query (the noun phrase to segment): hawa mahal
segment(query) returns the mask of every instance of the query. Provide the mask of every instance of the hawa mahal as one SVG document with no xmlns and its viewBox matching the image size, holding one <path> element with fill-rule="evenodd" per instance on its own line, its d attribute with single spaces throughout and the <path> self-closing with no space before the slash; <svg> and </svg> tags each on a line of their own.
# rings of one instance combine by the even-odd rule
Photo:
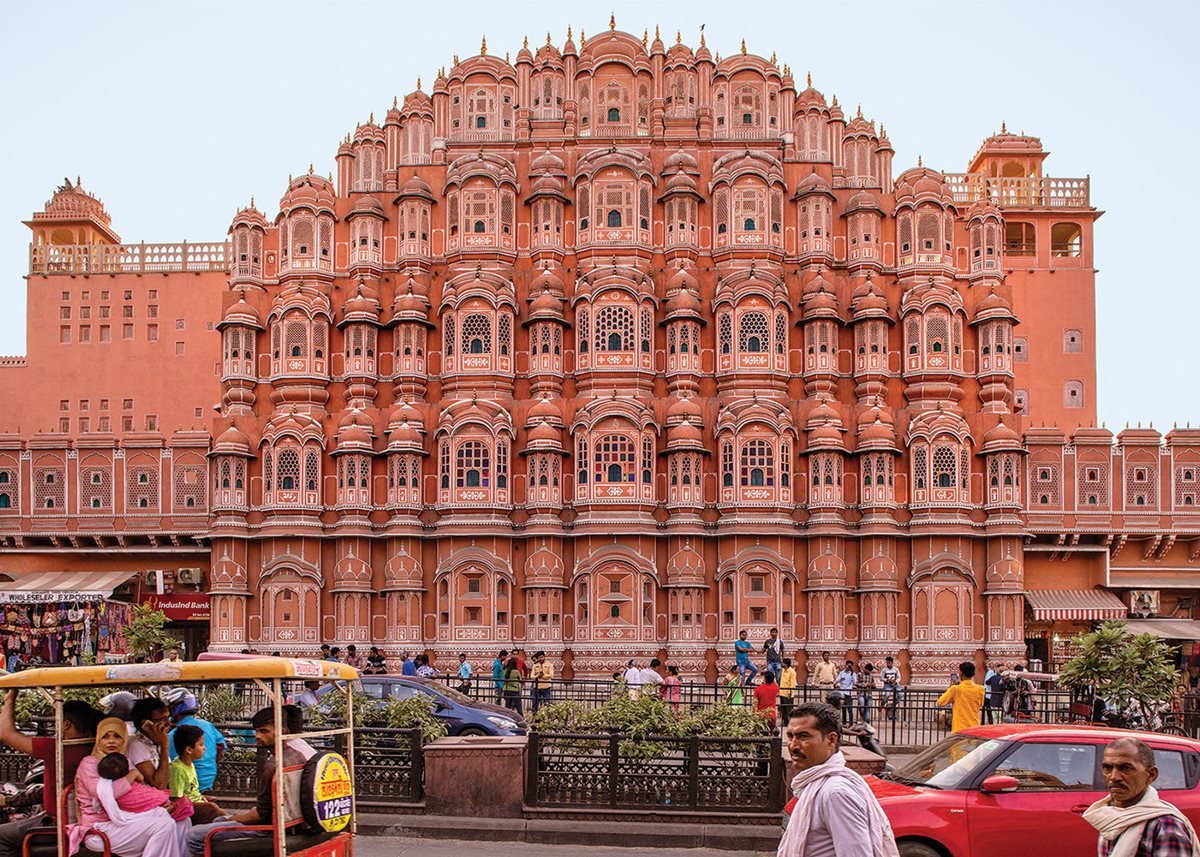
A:
<svg viewBox="0 0 1200 857">
<path fill-rule="evenodd" d="M 520 49 L 511 63 L 480 49 L 339 140 L 329 178 L 310 168 L 290 179 L 275 211 L 248 205 L 217 243 L 122 244 L 100 199 L 68 180 L 29 221 L 28 356 L 0 359 L 7 425 L 0 425 L 0 569 L 12 579 L 51 572 L 164 572 L 180 591 L 210 598 L 209 647 L 314 654 L 322 641 L 488 659 L 500 648 L 546 649 L 567 676 L 607 675 L 630 658 L 662 657 L 710 680 L 729 663 L 739 630 L 761 641 L 774 626 L 801 666 L 824 650 L 875 660 L 896 654 L 909 680 L 941 682 L 962 658 L 1055 661 L 1058 640 L 1107 615 L 1191 620 L 1200 579 L 1200 430 L 1096 427 L 1095 220 L 1088 179 L 1047 176 L 1041 140 L 1000 128 L 956 174 L 919 164 L 896 173 L 885 128 L 794 77 L 789 67 L 744 51 L 728 57 L 611 28 L 594 37 Z"/>
</svg>

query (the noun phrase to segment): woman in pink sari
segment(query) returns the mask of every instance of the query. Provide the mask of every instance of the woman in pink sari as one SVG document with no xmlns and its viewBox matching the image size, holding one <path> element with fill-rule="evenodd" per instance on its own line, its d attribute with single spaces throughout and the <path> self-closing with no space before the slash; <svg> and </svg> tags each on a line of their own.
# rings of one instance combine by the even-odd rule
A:
<svg viewBox="0 0 1200 857">
<path fill-rule="evenodd" d="M 75 853 L 85 841 L 92 850 L 100 850 L 99 839 L 84 836 L 89 829 L 100 831 L 108 837 L 112 851 L 126 857 L 186 857 L 186 836 L 190 826 L 190 820 L 176 822 L 163 806 L 145 812 L 131 813 L 121 809 L 115 799 L 112 781 L 102 778 L 98 772 L 99 760 L 110 753 L 124 753 L 128 740 L 126 721 L 115 718 L 106 718 L 98 725 L 93 753 L 81 762 L 75 778 L 76 794 L 79 810 L 79 823 L 69 826 L 70 853 Z"/>
</svg>

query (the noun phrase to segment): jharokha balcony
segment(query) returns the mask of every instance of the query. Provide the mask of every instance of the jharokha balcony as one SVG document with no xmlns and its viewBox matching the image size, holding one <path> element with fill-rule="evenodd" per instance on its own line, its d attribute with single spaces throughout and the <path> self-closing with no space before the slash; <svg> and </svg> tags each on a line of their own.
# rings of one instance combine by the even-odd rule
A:
<svg viewBox="0 0 1200 857">
<path fill-rule="evenodd" d="M 197 243 L 180 242 L 160 244 L 94 244 L 72 245 L 31 245 L 29 274 L 105 274 L 230 271 L 231 253 L 229 243 Z"/>
</svg>

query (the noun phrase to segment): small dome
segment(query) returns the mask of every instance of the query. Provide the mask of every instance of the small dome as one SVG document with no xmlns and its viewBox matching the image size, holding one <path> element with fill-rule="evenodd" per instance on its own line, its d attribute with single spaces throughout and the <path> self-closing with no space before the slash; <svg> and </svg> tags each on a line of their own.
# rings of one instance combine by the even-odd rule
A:
<svg viewBox="0 0 1200 857">
<path fill-rule="evenodd" d="M 340 431 L 337 436 L 337 450 L 342 451 L 372 451 L 373 447 L 371 435 L 366 429 L 356 425 L 352 425 Z"/>
<path fill-rule="evenodd" d="M 680 170 L 689 171 L 698 171 L 699 167 L 696 158 L 689 152 L 681 146 L 680 148 L 668 155 L 664 162 L 663 173 Z"/>
<path fill-rule="evenodd" d="M 889 448 L 896 448 L 896 437 L 894 427 L 883 419 L 878 409 L 872 409 L 866 413 L 875 413 L 874 421 L 865 424 L 860 421 L 858 432 L 858 450 Z"/>
<path fill-rule="evenodd" d="M 377 321 L 380 313 L 380 307 L 377 300 L 365 292 L 364 282 L 360 280 L 354 295 L 345 302 L 342 307 L 342 322 L 361 321 Z"/>
<path fill-rule="evenodd" d="M 535 177 L 531 185 L 531 191 L 530 198 L 538 196 L 565 196 L 564 191 L 564 181 L 561 177 L 553 175 L 542 175 Z"/>
<path fill-rule="evenodd" d="M 565 173 L 565 164 L 561 157 L 547 149 L 536 156 L 532 161 L 530 165 L 531 172 L 536 173 Z"/>
<path fill-rule="evenodd" d="M 682 396 L 672 403 L 667 410 L 667 421 L 672 423 L 678 420 L 687 419 L 699 425 L 702 421 L 702 412 L 700 407 L 691 396 Z"/>
<path fill-rule="evenodd" d="M 698 317 L 702 315 L 702 307 L 694 292 L 689 289 L 681 288 L 669 299 L 665 307 L 666 318 L 671 319 L 683 317 Z"/>
<path fill-rule="evenodd" d="M 882 208 L 872 193 L 864 189 L 856 193 L 848 200 L 845 212 L 847 215 L 862 210 L 870 210 L 881 212 Z"/>
<path fill-rule="evenodd" d="M 530 301 L 529 320 L 551 319 L 560 321 L 564 319 L 562 306 L 563 302 L 562 298 L 549 289 L 545 289 Z"/>
<path fill-rule="evenodd" d="M 372 216 L 376 216 L 382 219 L 386 217 L 383 207 L 379 201 L 373 196 L 364 194 L 359 197 L 350 211 L 350 217 L 366 215 Z"/>
<path fill-rule="evenodd" d="M 531 444 L 556 445 L 560 444 L 561 438 L 559 430 L 550 424 L 548 420 L 542 418 L 528 433 L 528 440 Z"/>
<path fill-rule="evenodd" d="M 681 170 L 670 177 L 665 186 L 664 195 L 676 193 L 687 193 L 700 196 L 696 180 L 691 175 Z"/>
<path fill-rule="evenodd" d="M 257 227 L 265 230 L 269 224 L 263 213 L 256 209 L 252 199 L 251 204 L 248 208 L 240 209 L 233 220 L 230 229 L 231 232 L 240 226 Z"/>
<path fill-rule="evenodd" d="M 681 423 L 668 429 L 668 445 L 673 448 L 703 445 L 703 434 L 699 427 L 690 420 L 685 418 Z"/>
<path fill-rule="evenodd" d="M 805 285 L 801 301 L 805 317 L 835 317 L 839 315 L 839 307 L 837 297 L 832 285 L 819 272 L 815 278 Z"/>
<path fill-rule="evenodd" d="M 998 293 L 993 286 L 988 295 L 981 300 L 976 309 L 976 318 L 994 317 L 1013 314 L 1010 303 Z"/>
<path fill-rule="evenodd" d="M 226 310 L 218 327 L 237 325 L 252 327 L 258 329 L 263 329 L 258 312 L 253 306 L 246 302 L 243 294 L 239 294 L 239 300 Z"/>
<path fill-rule="evenodd" d="M 797 95 L 795 104 L 797 110 L 804 110 L 810 108 L 825 108 L 827 104 L 826 100 L 821 92 L 812 87 L 811 82 L 809 78 L 806 88 Z"/>
<path fill-rule="evenodd" d="M 564 285 L 562 280 L 552 266 L 546 264 L 534 279 L 530 285 L 530 292 L 541 290 L 543 291 L 548 290 L 561 295 L 564 291 Z"/>
<path fill-rule="evenodd" d="M 693 293 L 699 289 L 699 283 L 689 265 L 681 264 L 676 271 L 668 280 L 665 289 L 669 292 L 673 290 L 685 290 Z"/>
<path fill-rule="evenodd" d="M 822 194 L 830 197 L 834 197 L 833 191 L 829 181 L 816 172 L 812 172 L 797 184 L 797 188 L 793 196 L 794 200 L 795 199 L 815 194 Z"/>
<path fill-rule="evenodd" d="M 995 426 L 983 435 L 982 451 L 986 453 L 996 451 L 1021 449 L 1021 439 L 1017 432 L 1007 425 L 1003 415 Z"/>
<path fill-rule="evenodd" d="M 535 401 L 528 413 L 529 425 L 535 421 L 548 421 L 556 424 L 560 424 L 562 420 L 562 416 L 558 407 L 548 394 Z"/>
<path fill-rule="evenodd" d="M 398 198 L 403 198 L 418 197 L 427 199 L 432 202 L 434 199 L 432 190 L 429 184 L 414 171 L 412 175 L 402 185 L 398 194 Z"/>
<path fill-rule="evenodd" d="M 333 212 L 336 198 L 332 182 L 319 174 L 309 173 L 293 180 L 280 203 L 280 210 L 285 213 L 302 206 L 320 210 L 324 209 Z"/>
<path fill-rule="evenodd" d="M 248 437 L 232 423 L 217 439 L 212 450 L 212 454 L 239 454 L 251 457 L 252 453 Z"/>
<path fill-rule="evenodd" d="M 405 96 L 401 110 L 401 114 L 420 113 L 432 115 L 432 102 L 430 96 L 421 90 L 416 90 Z"/>
<path fill-rule="evenodd" d="M 887 299 L 881 292 L 876 290 L 876 286 L 872 279 L 869 277 L 854 290 L 851 303 L 852 311 L 856 319 L 870 317 L 889 317 L 889 305 Z"/>
<path fill-rule="evenodd" d="M 388 433 L 388 444 L 389 450 L 419 449 L 423 447 L 423 439 L 420 432 L 410 421 L 404 420 Z"/>
</svg>

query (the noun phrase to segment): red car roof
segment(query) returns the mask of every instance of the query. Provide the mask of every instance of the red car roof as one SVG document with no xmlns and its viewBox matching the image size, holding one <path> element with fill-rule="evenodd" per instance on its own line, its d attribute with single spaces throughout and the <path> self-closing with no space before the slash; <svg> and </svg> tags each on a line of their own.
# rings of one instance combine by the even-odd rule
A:
<svg viewBox="0 0 1200 857">
<path fill-rule="evenodd" d="M 1200 742 L 1184 737 L 1151 732 L 1117 729 L 1099 726 L 1082 726 L 1030 723 L 1005 723 L 971 727 L 958 733 L 992 739 L 1002 739 L 1014 737 L 1056 739 L 1084 737 L 1107 741 L 1123 737 L 1131 737 L 1162 744 L 1175 744 L 1200 753 Z"/>
</svg>

